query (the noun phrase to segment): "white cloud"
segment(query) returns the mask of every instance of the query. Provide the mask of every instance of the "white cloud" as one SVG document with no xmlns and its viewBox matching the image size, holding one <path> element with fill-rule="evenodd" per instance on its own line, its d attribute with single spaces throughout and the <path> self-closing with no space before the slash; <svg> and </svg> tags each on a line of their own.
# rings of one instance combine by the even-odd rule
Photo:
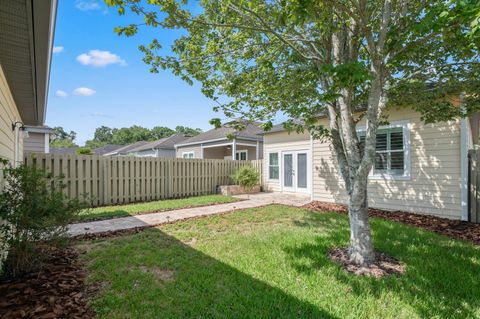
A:
<svg viewBox="0 0 480 319">
<path fill-rule="evenodd" d="M 80 88 L 76 88 L 73 92 L 73 94 L 80 96 L 91 96 L 95 94 L 96 92 L 96 91 L 90 88 L 84 87 L 78 87 Z"/>
<path fill-rule="evenodd" d="M 59 53 L 63 52 L 64 48 L 63 46 L 54 46 L 53 49 L 53 53 Z"/>
<path fill-rule="evenodd" d="M 55 92 L 55 96 L 60 97 L 67 97 L 68 95 L 68 93 L 62 90 L 58 90 Z"/>
<path fill-rule="evenodd" d="M 80 10 L 83 11 L 100 10 L 101 8 L 101 7 L 98 1 L 92 0 L 76 0 L 75 7 Z"/>
<path fill-rule="evenodd" d="M 103 67 L 110 64 L 119 64 L 126 67 L 126 62 L 117 55 L 108 51 L 91 50 L 87 53 L 84 53 L 78 56 L 77 57 L 77 61 L 84 65 L 91 65 L 97 67 Z"/>
</svg>

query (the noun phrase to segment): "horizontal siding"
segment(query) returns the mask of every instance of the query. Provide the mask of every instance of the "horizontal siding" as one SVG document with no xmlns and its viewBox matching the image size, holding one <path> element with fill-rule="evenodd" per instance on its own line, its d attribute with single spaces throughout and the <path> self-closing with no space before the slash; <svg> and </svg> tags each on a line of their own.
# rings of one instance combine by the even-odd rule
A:
<svg viewBox="0 0 480 319">
<path fill-rule="evenodd" d="M 459 121 L 455 121 L 426 125 L 421 122 L 419 114 L 411 110 L 391 111 L 389 121 L 408 120 L 410 124 L 411 174 L 411 180 L 369 180 L 369 200 L 370 206 L 390 210 L 401 210 L 434 215 L 443 217 L 459 219 L 461 206 L 460 172 L 460 128 Z M 347 203 L 347 199 L 343 182 L 339 174 L 336 162 L 331 149 L 331 145 L 314 141 L 314 199 L 329 202 Z"/>
<path fill-rule="evenodd" d="M 12 124 L 17 121 L 21 121 L 21 119 L 10 90 L 1 65 L 0 66 L 0 157 L 7 159 L 13 163 L 15 156 L 15 135 L 12 129 Z M 23 134 L 20 134 L 20 160 L 23 156 Z"/>
<path fill-rule="evenodd" d="M 196 145 L 192 146 L 178 147 L 176 151 L 176 157 L 178 158 L 182 158 L 182 154 L 185 152 L 194 152 L 194 158 L 201 158 L 201 147 Z"/>
<path fill-rule="evenodd" d="M 34 133 L 30 132 L 28 138 L 24 138 L 24 151 L 27 152 L 45 152 L 45 134 L 41 133 Z"/>
</svg>

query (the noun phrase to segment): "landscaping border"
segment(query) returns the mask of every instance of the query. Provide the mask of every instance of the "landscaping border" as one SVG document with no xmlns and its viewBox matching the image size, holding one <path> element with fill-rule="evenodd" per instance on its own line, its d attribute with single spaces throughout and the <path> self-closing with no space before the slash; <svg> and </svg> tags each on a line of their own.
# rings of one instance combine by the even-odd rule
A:
<svg viewBox="0 0 480 319">
<path fill-rule="evenodd" d="M 375 217 L 398 222 L 427 230 L 456 239 L 460 239 L 471 242 L 477 245 L 480 245 L 480 224 L 444 218 L 428 215 L 423 215 L 415 213 L 400 211 L 388 211 L 379 209 L 369 208 L 369 217 Z M 347 205 L 336 204 L 318 201 L 314 201 L 302 207 L 311 211 L 324 212 L 330 212 L 347 213 Z"/>
</svg>

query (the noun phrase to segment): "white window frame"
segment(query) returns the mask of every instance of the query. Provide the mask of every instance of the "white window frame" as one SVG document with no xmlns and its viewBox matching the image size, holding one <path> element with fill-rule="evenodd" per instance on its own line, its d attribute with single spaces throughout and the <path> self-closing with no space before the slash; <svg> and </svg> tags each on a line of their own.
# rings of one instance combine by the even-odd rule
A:
<svg viewBox="0 0 480 319">
<path fill-rule="evenodd" d="M 271 181 L 279 181 L 281 180 L 280 163 L 280 152 L 276 151 L 272 151 L 274 152 L 268 152 L 268 163 L 267 167 L 268 171 L 268 180 Z M 278 178 L 271 178 L 270 175 L 270 166 L 274 166 L 278 167 Z M 277 165 L 270 165 L 270 154 L 277 154 Z"/>
<path fill-rule="evenodd" d="M 399 175 L 386 173 L 374 173 L 374 169 L 373 166 L 369 174 L 369 180 L 411 180 L 411 154 L 410 131 L 411 128 L 409 120 L 404 121 L 392 121 L 389 125 L 378 127 L 378 130 L 387 129 L 398 128 L 402 128 L 403 137 L 404 159 L 404 171 L 403 175 Z M 366 132 L 366 126 L 357 126 L 357 132 Z"/>
<path fill-rule="evenodd" d="M 182 152 L 182 158 L 185 159 L 191 159 L 195 158 L 195 154 L 194 151 L 190 151 L 186 152 Z"/>
<path fill-rule="evenodd" d="M 245 153 L 246 157 L 245 157 L 246 159 L 244 160 L 248 160 L 248 150 L 246 149 L 242 150 L 238 150 L 236 151 L 236 155 L 235 155 L 236 157 L 238 153 L 238 160 L 241 160 L 241 155 L 239 154 L 244 153 Z M 235 159 L 236 161 L 236 158 Z"/>
</svg>

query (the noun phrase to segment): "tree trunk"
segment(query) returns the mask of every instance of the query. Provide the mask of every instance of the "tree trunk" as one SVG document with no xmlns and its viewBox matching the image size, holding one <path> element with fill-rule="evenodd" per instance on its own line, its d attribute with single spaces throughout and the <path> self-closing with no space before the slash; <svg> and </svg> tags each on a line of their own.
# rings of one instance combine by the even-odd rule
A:
<svg viewBox="0 0 480 319">
<path fill-rule="evenodd" d="M 361 178 L 357 176 L 357 181 L 354 185 L 349 197 L 349 210 L 348 208 L 350 224 L 350 243 L 349 252 L 351 261 L 358 265 L 370 265 L 375 259 L 372 239 L 368 216 L 368 206 L 367 185 L 368 177 L 366 176 Z"/>
</svg>

